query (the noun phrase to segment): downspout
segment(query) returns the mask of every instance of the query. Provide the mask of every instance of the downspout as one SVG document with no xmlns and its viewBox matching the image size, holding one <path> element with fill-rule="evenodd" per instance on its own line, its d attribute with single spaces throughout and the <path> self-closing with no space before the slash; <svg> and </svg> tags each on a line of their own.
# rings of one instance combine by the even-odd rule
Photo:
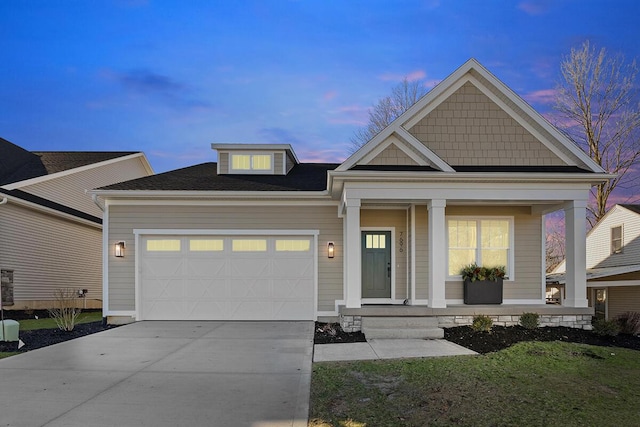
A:
<svg viewBox="0 0 640 427">
<path fill-rule="evenodd" d="M 8 202 L 8 198 L 7 197 L 3 197 L 1 201 L 0 199 L 0 205 L 6 204 Z"/>
<path fill-rule="evenodd" d="M 102 204 L 101 203 L 98 198 L 98 195 L 94 193 L 93 195 L 92 193 L 92 199 L 95 204 L 104 212 L 105 210 L 105 206 Z M 0 204 L 2 204 L 1 202 Z"/>
</svg>

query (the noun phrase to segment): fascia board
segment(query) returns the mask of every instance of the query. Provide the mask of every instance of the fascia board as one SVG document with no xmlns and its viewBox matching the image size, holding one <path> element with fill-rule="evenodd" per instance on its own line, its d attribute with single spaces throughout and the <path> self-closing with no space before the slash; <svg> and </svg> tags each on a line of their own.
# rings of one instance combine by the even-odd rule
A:
<svg viewBox="0 0 640 427">
<path fill-rule="evenodd" d="M 475 173 L 469 172 L 462 173 L 458 172 L 408 172 L 386 171 L 347 171 L 343 172 L 333 171 L 330 173 L 333 178 L 345 181 L 373 181 L 377 180 L 384 181 L 400 181 L 404 180 L 419 181 L 494 182 L 579 182 L 590 183 L 594 185 L 615 177 L 615 174 L 605 174 L 583 173 L 568 174 L 564 173 L 523 173 L 493 172 L 479 172 Z"/>
<path fill-rule="evenodd" d="M 26 207 L 30 209 L 42 212 L 48 215 L 54 216 L 71 221 L 79 223 L 99 229 L 102 229 L 102 225 L 82 218 L 53 209 L 6 194 L 0 192 L 0 199 L 7 199 L 10 203 Z"/>
<path fill-rule="evenodd" d="M 294 200 L 303 199 L 320 199 L 327 198 L 329 192 L 325 191 L 318 192 L 310 191 L 209 191 L 189 191 L 173 190 L 169 191 L 159 190 L 91 190 L 87 192 L 103 199 L 112 198 L 122 198 L 126 199 L 137 198 L 145 199 L 149 198 L 162 199 L 201 199 L 205 198 L 236 199 L 290 199 Z"/>
<path fill-rule="evenodd" d="M 134 159 L 138 157 L 142 157 L 143 165 L 152 175 L 153 171 L 143 152 L 133 154 L 83 166 L 62 171 L 55 173 L 42 176 L 5 185 L 3 188 L 10 190 L 19 189 L 28 186 L 48 181 L 54 179 L 104 166 L 123 161 Z"/>
</svg>

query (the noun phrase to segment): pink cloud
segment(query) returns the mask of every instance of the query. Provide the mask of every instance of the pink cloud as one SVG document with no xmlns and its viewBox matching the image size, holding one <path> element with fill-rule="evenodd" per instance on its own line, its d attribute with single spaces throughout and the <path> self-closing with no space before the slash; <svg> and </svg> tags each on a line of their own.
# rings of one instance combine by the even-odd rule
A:
<svg viewBox="0 0 640 427">
<path fill-rule="evenodd" d="M 557 96 L 557 91 L 554 89 L 544 89 L 536 91 L 523 95 L 523 96 L 526 101 L 530 103 L 539 104 L 554 104 Z"/>
<path fill-rule="evenodd" d="M 405 77 L 409 81 L 414 81 L 424 79 L 426 76 L 426 72 L 422 70 L 417 70 L 404 74 L 386 73 L 379 76 L 379 79 L 383 81 L 402 81 Z"/>
<path fill-rule="evenodd" d="M 518 8 L 524 12 L 530 15 L 541 15 L 547 12 L 549 8 L 549 2 L 546 0 L 526 0 L 528 1 L 523 1 L 518 4 Z"/>
<path fill-rule="evenodd" d="M 330 90 L 332 91 L 326 92 L 323 96 L 323 100 L 325 101 L 329 101 L 337 97 L 338 93 L 338 92 L 334 90 Z"/>
</svg>

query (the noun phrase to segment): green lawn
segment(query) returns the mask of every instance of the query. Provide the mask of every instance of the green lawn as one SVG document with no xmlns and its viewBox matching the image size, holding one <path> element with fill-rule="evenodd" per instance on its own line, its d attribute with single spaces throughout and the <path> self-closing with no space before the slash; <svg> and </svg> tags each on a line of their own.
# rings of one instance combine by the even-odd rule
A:
<svg viewBox="0 0 640 427">
<path fill-rule="evenodd" d="M 39 319 L 19 320 L 19 332 L 40 329 L 56 329 L 57 327 L 54 319 L 50 318 L 43 318 Z M 81 313 L 76 321 L 76 324 L 88 323 L 102 320 L 102 313 L 99 311 L 95 312 L 85 312 Z M 18 354 L 14 352 L 0 352 L 0 359 Z"/>
<path fill-rule="evenodd" d="M 637 404 L 640 400 L 640 352 L 619 348 L 610 348 L 558 342 L 525 342 L 496 353 L 483 356 L 461 356 L 444 358 L 314 364 L 311 391 L 310 427 L 337 426 L 359 427 L 368 426 L 583 426 L 589 425 L 608 426 L 639 425 Z"/>
<path fill-rule="evenodd" d="M 20 326 L 19 331 L 25 331 L 41 329 L 53 329 L 57 328 L 54 318 L 42 318 L 40 319 L 33 319 L 23 320 L 19 321 Z M 99 311 L 95 312 L 82 312 L 79 316 L 75 323 L 78 324 L 94 322 L 102 320 L 102 312 Z"/>
</svg>

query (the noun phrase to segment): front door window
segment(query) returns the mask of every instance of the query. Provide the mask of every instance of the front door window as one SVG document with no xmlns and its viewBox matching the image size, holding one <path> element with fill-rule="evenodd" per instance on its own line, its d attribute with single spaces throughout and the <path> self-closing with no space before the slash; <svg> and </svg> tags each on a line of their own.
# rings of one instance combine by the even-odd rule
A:
<svg viewBox="0 0 640 427">
<path fill-rule="evenodd" d="M 383 298 L 387 299 L 391 298 L 391 231 L 362 231 L 362 298 Z"/>
</svg>

